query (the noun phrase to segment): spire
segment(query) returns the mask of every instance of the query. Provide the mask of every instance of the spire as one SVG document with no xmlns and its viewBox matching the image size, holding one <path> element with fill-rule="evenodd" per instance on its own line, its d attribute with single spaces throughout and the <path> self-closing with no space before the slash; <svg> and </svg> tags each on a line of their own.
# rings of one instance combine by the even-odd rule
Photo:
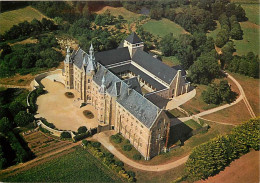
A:
<svg viewBox="0 0 260 183">
<path fill-rule="evenodd" d="M 99 92 L 104 94 L 106 92 L 105 89 L 106 91 L 105 83 L 105 79 L 104 74 L 102 79 L 101 83 L 102 81 L 101 86 Z"/>
<path fill-rule="evenodd" d="M 91 44 L 89 51 L 88 64 L 86 70 L 87 73 L 95 72 L 96 66 L 94 54 L 94 49 L 92 43 Z"/>
<path fill-rule="evenodd" d="M 70 53 L 70 47 L 69 46 L 65 47 L 67 48 L 66 52 L 67 52 L 66 56 L 64 61 L 66 62 L 64 63 L 70 63 L 71 62 Z"/>
<path fill-rule="evenodd" d="M 89 50 L 89 54 L 91 58 L 94 58 L 94 49 L 92 44 L 92 42 Z"/>
</svg>

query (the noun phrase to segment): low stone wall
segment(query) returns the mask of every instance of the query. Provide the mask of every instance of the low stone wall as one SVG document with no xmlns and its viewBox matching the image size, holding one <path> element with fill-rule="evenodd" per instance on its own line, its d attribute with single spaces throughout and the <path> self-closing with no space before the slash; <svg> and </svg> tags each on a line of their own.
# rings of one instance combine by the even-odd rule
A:
<svg viewBox="0 0 260 183">
<path fill-rule="evenodd" d="M 32 81 L 30 85 L 32 90 L 33 90 L 37 87 L 42 86 L 40 87 L 45 87 L 41 84 L 41 80 L 46 77 L 50 75 L 57 74 L 63 70 L 61 69 L 56 69 L 58 70 L 46 72 L 41 74 L 37 75 L 33 81 Z"/>
<path fill-rule="evenodd" d="M 73 132 L 72 131 L 68 131 L 56 130 L 51 128 L 44 124 L 41 120 L 37 120 L 37 125 L 40 126 L 45 129 L 52 133 L 52 135 L 59 137 L 60 137 L 61 133 L 64 132 L 68 132 L 71 134 L 72 140 L 74 136 L 75 136 Z"/>
</svg>

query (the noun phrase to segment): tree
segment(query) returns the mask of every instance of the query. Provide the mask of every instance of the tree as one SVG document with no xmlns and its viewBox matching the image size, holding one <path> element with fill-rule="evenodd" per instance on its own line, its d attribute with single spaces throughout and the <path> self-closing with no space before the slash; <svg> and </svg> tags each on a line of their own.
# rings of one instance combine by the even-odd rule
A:
<svg viewBox="0 0 260 183">
<path fill-rule="evenodd" d="M 3 117 L 0 121 L 0 132 L 2 133 L 6 133 L 12 129 L 12 125 L 7 117 Z"/>
<path fill-rule="evenodd" d="M 221 29 L 217 35 L 216 41 L 215 42 L 216 46 L 217 46 L 221 48 L 222 47 L 228 42 L 229 38 L 229 34 L 227 30 L 225 29 Z"/>
<path fill-rule="evenodd" d="M 227 81 L 228 80 L 221 80 L 219 85 L 218 88 L 219 96 L 221 99 L 221 101 L 226 101 L 224 102 L 231 103 L 233 100 L 234 102 L 235 97 L 235 93 L 232 91 L 230 86 Z"/>
<path fill-rule="evenodd" d="M 214 50 L 208 53 L 204 53 L 191 65 L 189 75 L 190 79 L 195 83 L 206 84 L 210 83 L 213 79 L 219 76 L 220 67 L 219 66 L 216 57 L 216 53 Z"/>
<path fill-rule="evenodd" d="M 34 118 L 34 116 L 32 114 L 28 113 L 25 111 L 21 111 L 15 116 L 14 121 L 17 125 L 18 126 L 25 126 L 32 122 L 33 122 Z"/>
<path fill-rule="evenodd" d="M 88 127 L 82 126 L 78 128 L 78 132 L 79 134 L 87 132 L 87 128 Z"/>
<path fill-rule="evenodd" d="M 1 57 L 3 58 L 6 56 L 4 55 L 10 54 L 12 51 L 11 47 L 9 46 L 11 45 L 9 45 L 5 43 L 0 46 L 0 51 L 2 48 Z"/>
<path fill-rule="evenodd" d="M 232 28 L 230 32 L 230 35 L 232 39 L 238 40 L 242 40 L 243 38 L 243 30 L 241 28 L 240 24 L 237 22 L 233 22 L 232 24 Z"/>
<path fill-rule="evenodd" d="M 217 104 L 221 103 L 221 101 L 217 91 L 218 91 L 217 88 L 218 87 L 214 84 L 210 85 L 207 89 L 207 90 L 202 92 L 202 98 L 205 103 L 210 104 Z"/>
<path fill-rule="evenodd" d="M 21 103 L 17 101 L 13 101 L 9 106 L 9 110 L 10 110 L 13 116 L 14 116 L 20 112 L 20 111 L 25 110 L 25 108 Z"/>
</svg>

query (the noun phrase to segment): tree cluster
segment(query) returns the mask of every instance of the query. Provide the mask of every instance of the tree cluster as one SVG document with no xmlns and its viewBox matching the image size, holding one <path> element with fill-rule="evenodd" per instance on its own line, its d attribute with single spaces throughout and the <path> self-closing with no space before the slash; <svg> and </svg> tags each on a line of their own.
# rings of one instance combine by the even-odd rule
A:
<svg viewBox="0 0 260 183">
<path fill-rule="evenodd" d="M 10 46 L 4 43 L 1 47 L 4 50 L 9 49 L 12 51 L 8 51 L 7 55 L 5 50 L 5 52 L 1 54 L 0 63 L 0 77 L 4 77 L 12 75 L 18 72 L 18 73 L 23 74 L 27 74 L 31 72 L 35 68 L 49 68 L 58 66 L 59 62 L 63 59 L 61 53 L 53 49 L 52 47 L 58 47 L 57 39 L 52 35 L 45 36 L 39 37 L 39 43 L 34 44 L 16 45 L 11 48 Z"/>
<path fill-rule="evenodd" d="M 229 41 L 229 37 L 236 40 L 242 40 L 243 38 L 243 30 L 242 30 L 240 25 L 238 21 L 236 16 L 234 15 L 233 15 L 230 17 L 229 18 L 226 14 L 222 14 L 219 18 L 219 21 L 221 26 L 221 30 L 218 32 L 215 43 L 216 43 L 216 46 L 221 47 L 222 47 Z"/>
<path fill-rule="evenodd" d="M 244 55 L 240 56 L 236 55 L 232 57 L 231 58 L 230 62 L 227 63 L 226 68 L 232 72 L 234 72 L 248 76 L 255 78 L 259 78 L 259 57 L 252 52 L 250 52 L 246 55 Z"/>
<path fill-rule="evenodd" d="M 234 160 L 238 158 L 242 155 L 248 153 L 251 148 L 255 150 L 259 150 L 259 145 L 258 141 L 260 137 L 259 128 L 260 122 L 259 118 L 255 118 L 257 119 L 252 119 L 232 129 L 231 133 L 227 135 L 218 137 L 213 139 L 206 143 L 202 144 L 198 146 L 193 149 L 186 164 L 186 172 L 189 179 L 193 181 L 203 179 L 216 175 L 232 162 Z"/>
<path fill-rule="evenodd" d="M 175 38 L 172 34 L 165 35 L 160 42 L 160 46 L 162 53 L 166 56 L 176 56 L 180 61 L 183 68 L 187 70 L 193 64 L 197 57 L 198 57 L 203 53 L 205 53 L 209 52 L 214 49 L 214 41 L 211 37 L 207 38 L 205 34 L 206 33 L 196 32 L 192 35 L 184 34 L 179 36 L 179 38 Z"/>
<path fill-rule="evenodd" d="M 219 84 L 214 84 L 214 83 L 208 86 L 206 90 L 202 92 L 202 95 L 203 101 L 207 103 L 208 104 L 219 104 L 224 102 L 229 103 L 233 102 L 235 99 L 237 94 L 236 93 L 232 91 L 230 86 L 226 80 L 221 80 Z"/>
<path fill-rule="evenodd" d="M 54 22 L 48 19 L 44 18 L 40 21 L 35 19 L 33 19 L 30 24 L 27 20 L 17 25 L 15 25 L 2 35 L 0 36 L 1 38 L 1 40 L 11 40 L 21 38 L 25 38 L 31 36 L 38 35 L 44 31 L 52 31 L 57 29 L 57 27 L 54 23 Z"/>
<path fill-rule="evenodd" d="M 193 83 L 204 84 L 206 85 L 210 83 L 213 79 L 217 78 L 220 74 L 220 67 L 217 60 L 217 55 L 215 50 L 211 50 L 213 51 L 207 53 L 203 53 L 190 67 L 188 76 Z"/>
</svg>

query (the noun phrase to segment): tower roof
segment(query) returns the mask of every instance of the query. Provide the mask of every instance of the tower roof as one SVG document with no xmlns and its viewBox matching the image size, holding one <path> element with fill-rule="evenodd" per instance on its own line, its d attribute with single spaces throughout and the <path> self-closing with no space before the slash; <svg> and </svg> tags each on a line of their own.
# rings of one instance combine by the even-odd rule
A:
<svg viewBox="0 0 260 183">
<path fill-rule="evenodd" d="M 135 32 L 132 32 L 132 34 L 128 36 L 125 40 L 132 44 L 134 44 L 142 42 L 142 41 Z"/>
</svg>

